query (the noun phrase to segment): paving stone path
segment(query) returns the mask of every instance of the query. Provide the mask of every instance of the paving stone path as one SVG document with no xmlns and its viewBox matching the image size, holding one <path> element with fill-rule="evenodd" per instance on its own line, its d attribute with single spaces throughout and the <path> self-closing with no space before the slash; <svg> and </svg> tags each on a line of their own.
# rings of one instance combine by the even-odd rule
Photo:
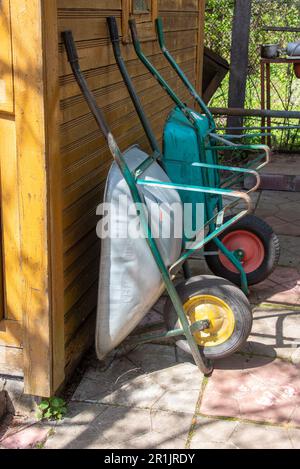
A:
<svg viewBox="0 0 300 469">
<path fill-rule="evenodd" d="M 254 309 L 254 325 L 249 341 L 243 350 L 231 357 L 218 363 L 212 376 L 207 379 L 200 374 L 190 358 L 173 346 L 152 344 L 139 347 L 125 356 L 115 359 L 104 368 L 95 358 L 90 363 L 68 406 L 68 415 L 61 423 L 53 424 L 28 422 L 11 429 L 0 438 L 0 444 L 4 448 L 15 447 L 136 449 L 271 448 L 300 448 L 300 209 L 300 193 L 264 192 L 257 196 L 257 215 L 264 217 L 274 228 L 281 238 L 282 252 L 279 267 L 267 281 L 251 290 L 250 300 Z M 144 326 L 162 322 L 162 299 L 144 321 Z M 203 273 L 207 267 L 202 259 L 193 263 L 193 273 Z"/>
</svg>

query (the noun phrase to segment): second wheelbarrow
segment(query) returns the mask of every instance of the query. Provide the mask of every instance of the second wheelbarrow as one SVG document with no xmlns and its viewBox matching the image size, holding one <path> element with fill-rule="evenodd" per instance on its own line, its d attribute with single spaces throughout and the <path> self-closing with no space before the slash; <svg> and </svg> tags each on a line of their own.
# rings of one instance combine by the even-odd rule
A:
<svg viewBox="0 0 300 469">
<path fill-rule="evenodd" d="M 264 145 L 241 145 L 230 142 L 225 138 L 216 134 L 214 120 L 209 110 L 165 46 L 161 20 L 156 21 L 159 42 L 163 53 L 191 94 L 196 103 L 200 106 L 202 113 L 197 112 L 188 107 L 177 95 L 145 55 L 142 50 L 134 20 L 129 20 L 134 46 L 138 57 L 174 102 L 176 106 L 170 113 L 164 129 L 162 159 L 161 163 L 173 183 L 203 184 L 208 187 L 233 187 L 245 174 L 258 171 L 270 161 L 270 149 Z M 211 270 L 217 275 L 224 277 L 241 286 L 244 292 L 248 293 L 248 285 L 252 285 L 262 282 L 271 274 L 278 264 L 280 253 L 279 239 L 266 222 L 251 214 L 227 230 L 205 246 L 206 261 Z M 184 203 L 205 203 L 206 219 L 209 223 L 211 232 L 215 231 L 214 213 L 223 209 L 223 199 L 220 195 L 179 192 Z M 250 152 L 261 152 L 245 167 L 232 167 L 219 164 L 219 151 L 232 153 L 237 151 Z M 221 173 L 230 173 L 229 177 L 221 178 Z M 257 189 L 257 184 L 252 191 Z"/>
</svg>

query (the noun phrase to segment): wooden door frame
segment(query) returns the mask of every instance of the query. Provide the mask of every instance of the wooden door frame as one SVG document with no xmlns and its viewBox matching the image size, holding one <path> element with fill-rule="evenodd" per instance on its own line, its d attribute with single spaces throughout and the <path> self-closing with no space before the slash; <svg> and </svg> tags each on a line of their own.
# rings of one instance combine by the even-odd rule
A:
<svg viewBox="0 0 300 469">
<path fill-rule="evenodd" d="M 26 393 L 46 397 L 51 396 L 64 380 L 64 329 L 63 296 L 62 215 L 60 203 L 60 164 L 58 128 L 59 124 L 59 95 L 57 21 L 57 9 L 56 0 L 10 0 L 11 5 L 15 106 L 16 148 L 18 168 L 17 185 L 19 203 L 20 261 L 22 327 L 24 384 Z"/>
<path fill-rule="evenodd" d="M 122 38 L 124 43 L 130 43 L 131 41 L 131 36 L 129 30 L 129 26 L 128 22 L 133 13 L 133 0 L 121 0 L 122 12 Z M 151 20 L 154 23 L 158 16 L 158 1 L 160 0 L 151 0 L 151 13 L 149 13 L 149 24 Z"/>
</svg>

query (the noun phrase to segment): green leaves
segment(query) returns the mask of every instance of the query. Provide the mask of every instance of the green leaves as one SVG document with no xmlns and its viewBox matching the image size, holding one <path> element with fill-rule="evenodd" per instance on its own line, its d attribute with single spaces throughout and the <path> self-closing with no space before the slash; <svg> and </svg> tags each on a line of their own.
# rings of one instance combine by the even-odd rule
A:
<svg viewBox="0 0 300 469">
<path fill-rule="evenodd" d="M 295 33 L 266 31 L 262 28 L 269 26 L 279 26 L 300 27 L 300 0 L 253 0 L 249 52 L 249 69 L 245 108 L 256 109 L 261 108 L 260 83 L 260 45 L 267 43 L 271 44 L 278 43 L 282 47 L 286 47 L 287 43 L 300 40 L 300 34 Z M 234 8 L 234 0 L 207 0 L 206 5 L 205 45 L 223 57 L 230 62 L 232 24 Z M 300 80 L 296 79 L 293 70 L 293 66 L 279 65 L 272 65 L 271 72 L 272 83 L 271 87 L 272 95 L 272 110 L 298 110 L 300 99 Z M 300 147 L 300 133 L 297 129 L 283 132 L 274 130 L 274 135 L 277 139 L 279 148 L 290 149 Z M 209 104 L 213 107 L 228 107 L 229 73 Z M 253 118 L 244 120 L 245 125 L 261 126 L 261 119 Z M 272 124 L 277 125 L 288 124 L 287 121 L 273 119 Z M 226 121 L 221 121 L 220 126 L 226 125 Z M 296 121 L 290 121 L 290 124 L 300 124 Z"/>
<path fill-rule="evenodd" d="M 62 399 L 57 397 L 53 397 L 42 401 L 38 407 L 37 415 L 36 416 L 38 420 L 60 420 L 66 415 L 67 411 L 66 402 Z"/>
</svg>

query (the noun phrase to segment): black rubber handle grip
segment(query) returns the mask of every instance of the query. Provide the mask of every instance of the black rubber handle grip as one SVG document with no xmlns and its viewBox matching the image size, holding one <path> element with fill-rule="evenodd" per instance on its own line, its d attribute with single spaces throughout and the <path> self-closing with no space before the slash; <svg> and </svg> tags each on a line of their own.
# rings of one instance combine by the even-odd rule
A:
<svg viewBox="0 0 300 469">
<path fill-rule="evenodd" d="M 79 60 L 76 48 L 72 32 L 71 30 L 62 32 L 62 38 L 65 45 L 66 50 L 69 62 L 72 63 L 70 64 L 75 63 Z"/>
<path fill-rule="evenodd" d="M 119 36 L 118 25 L 115 17 L 113 16 L 109 16 L 111 17 L 107 17 L 107 22 L 109 30 L 111 41 L 115 50 L 115 51 L 119 56 L 120 54 L 120 40 Z"/>
<path fill-rule="evenodd" d="M 135 44 L 136 44 L 140 41 L 139 40 L 137 29 L 136 23 L 135 19 L 130 19 L 129 22 L 129 24 L 132 36 L 133 42 Z"/>
</svg>

